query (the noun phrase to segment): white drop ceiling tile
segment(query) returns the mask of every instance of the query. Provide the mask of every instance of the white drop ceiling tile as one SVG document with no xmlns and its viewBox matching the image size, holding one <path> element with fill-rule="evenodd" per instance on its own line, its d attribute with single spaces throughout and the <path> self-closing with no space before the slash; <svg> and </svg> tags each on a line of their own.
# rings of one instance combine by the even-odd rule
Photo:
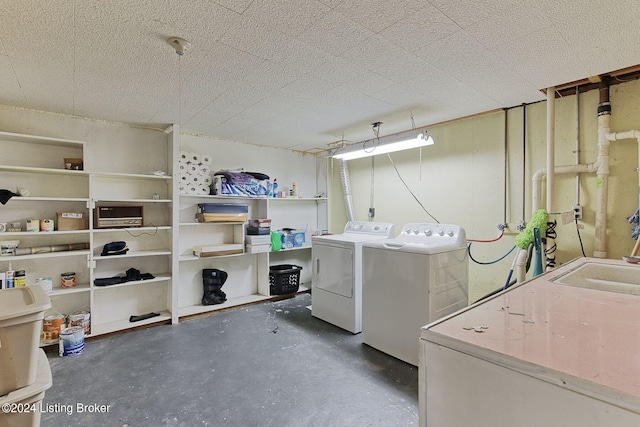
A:
<svg viewBox="0 0 640 427">
<path fill-rule="evenodd" d="M 346 58 L 365 69 L 372 71 L 395 82 L 400 82 L 421 77 L 426 77 L 435 72 L 437 73 L 436 69 L 425 61 L 410 53 L 386 39 L 380 35 L 374 35 L 344 54 L 343 57 Z"/>
<path fill-rule="evenodd" d="M 98 0 L 85 0 L 76 3 L 77 14 L 86 13 L 98 18 L 96 29 L 104 29 L 106 37 L 109 28 L 125 23 L 127 25 L 143 27 L 153 31 L 146 36 L 154 36 L 165 40 L 169 37 L 175 36 L 185 38 L 191 41 L 189 36 L 198 35 L 209 40 L 217 40 L 231 27 L 241 21 L 242 17 L 236 12 L 210 1 L 191 1 L 187 3 L 181 0 L 165 0 L 161 2 L 150 0 L 144 2 L 106 2 Z"/>
<path fill-rule="evenodd" d="M 20 105 L 24 105 L 25 99 L 9 57 L 5 55 L 0 55 L 0 85 L 3 89 L 0 93 L 0 104 L 9 105 L 16 105 L 19 101 Z"/>
<path fill-rule="evenodd" d="M 392 25 L 381 32 L 384 37 L 408 51 L 412 52 L 446 38 L 460 30 L 460 27 L 448 17 L 431 5 L 427 5 L 421 9 L 396 22 Z"/>
<path fill-rule="evenodd" d="M 293 39 L 279 46 L 279 50 L 274 53 L 268 60 L 272 62 L 285 65 L 303 74 L 312 71 L 334 57 L 334 55 L 329 54 L 312 45 L 297 39 Z"/>
<path fill-rule="evenodd" d="M 261 21 L 268 25 L 268 26 L 293 37 L 297 37 L 310 27 L 325 14 L 331 10 L 331 8 L 316 0 L 296 0 L 294 8 L 291 3 L 280 0 L 254 0 L 249 8 L 244 14 L 245 17 Z"/>
<path fill-rule="evenodd" d="M 464 28 L 466 32 L 486 46 L 493 46 L 501 44 L 514 38 L 519 38 L 529 33 L 535 32 L 550 26 L 550 24 L 543 9 L 534 3 L 527 2 L 519 5 L 505 8 L 498 13 L 492 14 L 485 18 Z"/>
<path fill-rule="evenodd" d="M 210 0 L 219 5 L 238 13 L 242 15 L 251 4 L 253 0 Z"/>
<path fill-rule="evenodd" d="M 461 4 L 459 0 L 429 0 L 430 3 L 453 21 L 463 28 L 471 24 L 489 16 L 489 12 L 484 4 L 486 0 L 465 0 L 463 6 Z"/>
<path fill-rule="evenodd" d="M 346 0 L 317 0 L 321 3 L 333 9 L 337 7 L 345 1 Z"/>
<path fill-rule="evenodd" d="M 344 58 L 338 57 L 333 57 L 324 62 L 311 72 L 309 74 L 315 77 L 332 82 L 335 86 L 340 85 L 350 81 L 358 79 L 367 73 L 369 71 L 353 63 Z"/>
<path fill-rule="evenodd" d="M 352 21 L 335 11 L 331 11 L 323 16 L 300 36 L 301 40 L 322 50 L 335 56 L 339 56 L 351 49 L 373 35 L 371 31 Z"/>
<path fill-rule="evenodd" d="M 61 0 L 42 1 L 36 0 L 24 0 L 20 1 L 6 1 L 2 2 L 2 12 L 0 15 L 0 34 L 4 40 L 7 35 L 15 41 L 22 39 L 27 39 L 38 40 L 42 35 L 55 33 L 63 29 L 70 29 L 73 25 L 73 6 L 72 2 Z"/>
<path fill-rule="evenodd" d="M 530 103 L 542 100 L 544 96 L 539 89 L 516 73 L 512 70 L 503 65 L 492 68 L 491 73 L 474 73 L 472 70 L 468 70 L 468 75 L 460 77 L 462 81 L 468 84 L 497 102 L 503 107 L 510 107 L 524 103 Z"/>
<path fill-rule="evenodd" d="M 640 14 L 640 2 L 633 2 L 621 1 L 611 5 L 601 14 L 596 14 L 583 12 L 578 19 L 569 19 L 561 24 L 556 24 L 556 28 L 585 66 L 589 71 L 589 75 L 596 75 L 640 64 L 640 22 L 637 18 Z M 612 27 L 626 29 L 626 31 L 620 31 L 612 30 Z"/>
<path fill-rule="evenodd" d="M 378 33 L 399 21 L 415 13 L 420 9 L 415 2 L 400 0 L 346 0 L 334 9 L 346 17 L 375 33 Z"/>
<path fill-rule="evenodd" d="M 385 103 L 399 107 L 406 105 L 414 105 L 424 103 L 428 100 L 424 93 L 417 91 L 411 87 L 401 83 L 386 88 L 372 94 L 371 97 L 378 100 L 385 102 Z"/>
<path fill-rule="evenodd" d="M 344 83 L 340 87 L 346 90 L 366 95 L 370 95 L 378 91 L 397 84 L 397 83 L 373 71 L 367 71 L 359 77 Z"/>
<path fill-rule="evenodd" d="M 633 0 L 629 2 L 625 0 L 617 0 L 614 2 L 609 1 L 605 2 L 590 0 L 574 0 L 568 1 L 546 0 L 536 0 L 540 7 L 544 10 L 550 22 L 557 24 L 563 24 L 568 21 L 577 19 L 586 14 L 604 17 L 607 11 L 612 7 L 616 7 L 620 4 L 624 7 L 631 7 L 630 13 L 633 13 L 634 5 L 638 3 Z"/>
<path fill-rule="evenodd" d="M 232 27 L 221 37 L 219 41 L 224 44 L 238 50 L 243 51 L 264 59 L 269 59 L 271 55 L 277 54 L 279 49 L 278 46 L 292 39 L 291 37 L 279 31 L 260 20 L 253 18 L 245 18 Z"/>
<path fill-rule="evenodd" d="M 320 96 L 333 89 L 340 84 L 329 80 L 320 78 L 310 74 L 302 75 L 295 81 L 285 87 L 285 89 L 301 93 L 306 93 L 312 96 Z"/>
<path fill-rule="evenodd" d="M 487 49 L 478 41 L 463 30 L 459 30 L 449 36 L 435 42 L 426 44 L 412 53 L 424 60 L 433 66 L 438 68 L 442 67 L 449 68 L 448 65 L 452 63 L 456 65 L 472 61 L 478 56 L 487 54 Z"/>
<path fill-rule="evenodd" d="M 243 79 L 254 71 L 261 69 L 267 65 L 269 61 L 241 50 L 226 45 L 221 43 L 213 43 L 207 53 L 208 58 L 197 66 L 206 69 L 209 74 L 220 71 L 234 75 L 238 78 Z"/>
<path fill-rule="evenodd" d="M 521 38 L 515 38 L 508 42 L 490 49 L 505 64 L 540 89 L 570 82 L 584 78 L 588 76 L 588 71 L 564 39 L 552 26 L 541 31 L 529 34 Z"/>
</svg>

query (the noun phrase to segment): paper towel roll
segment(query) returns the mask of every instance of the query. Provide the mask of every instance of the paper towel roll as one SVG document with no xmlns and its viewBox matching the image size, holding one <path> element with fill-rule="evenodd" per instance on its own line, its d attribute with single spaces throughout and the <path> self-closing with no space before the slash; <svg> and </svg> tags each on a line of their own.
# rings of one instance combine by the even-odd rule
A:
<svg viewBox="0 0 640 427">
<path fill-rule="evenodd" d="M 209 186 L 213 183 L 213 177 L 212 179 L 211 175 L 206 175 L 203 180 L 203 184 Z"/>
<path fill-rule="evenodd" d="M 197 175 L 198 173 L 198 166 L 195 164 L 189 164 L 187 170 L 188 173 L 192 175 Z"/>
<path fill-rule="evenodd" d="M 190 179 L 191 184 L 197 185 L 201 185 L 203 180 L 202 176 L 198 175 L 191 175 L 191 181 Z"/>
<path fill-rule="evenodd" d="M 187 174 L 181 174 L 180 177 L 180 183 L 183 185 L 187 185 L 189 182 L 190 184 L 190 176 Z"/>
<path fill-rule="evenodd" d="M 199 194 L 198 189 L 200 187 L 196 186 L 193 186 L 193 185 L 188 187 L 188 194 L 191 195 L 197 195 Z"/>
<path fill-rule="evenodd" d="M 203 165 L 210 166 L 212 163 L 212 156 L 208 154 L 202 154 L 200 160 Z"/>
<path fill-rule="evenodd" d="M 190 156 L 190 155 L 188 152 L 184 151 L 180 151 L 179 156 L 181 162 L 186 162 L 189 160 Z"/>
<path fill-rule="evenodd" d="M 199 194 L 202 195 L 208 195 L 210 191 L 208 186 L 202 185 L 199 188 Z"/>
<path fill-rule="evenodd" d="M 201 162 L 200 158 L 200 154 L 198 153 L 191 153 L 190 162 L 193 163 L 198 164 Z"/>
<path fill-rule="evenodd" d="M 210 174 L 210 170 L 209 166 L 203 164 L 199 166 L 198 171 L 200 175 L 205 176 L 209 175 Z"/>
</svg>

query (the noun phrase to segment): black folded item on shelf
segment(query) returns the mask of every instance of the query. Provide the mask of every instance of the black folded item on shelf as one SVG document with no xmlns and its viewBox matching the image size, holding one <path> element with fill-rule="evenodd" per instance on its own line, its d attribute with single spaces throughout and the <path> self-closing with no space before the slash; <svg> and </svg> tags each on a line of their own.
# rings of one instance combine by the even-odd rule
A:
<svg viewBox="0 0 640 427">
<path fill-rule="evenodd" d="M 247 226 L 247 235 L 269 235 L 271 230 L 270 227 L 257 227 Z"/>
<path fill-rule="evenodd" d="M 1 189 L 0 192 L 0 202 L 4 205 L 14 196 L 18 196 L 18 194 L 17 194 L 5 189 Z"/>
<path fill-rule="evenodd" d="M 101 256 L 117 255 L 126 254 L 129 249 L 126 242 L 122 241 L 115 241 L 117 242 L 112 242 L 105 244 L 102 251 Z"/>
<path fill-rule="evenodd" d="M 126 272 L 124 276 L 117 276 L 105 278 L 98 278 L 94 279 L 94 286 L 106 286 L 129 282 L 130 281 L 136 281 L 153 279 L 155 277 L 149 273 L 140 273 L 140 271 L 134 268 L 129 268 Z"/>
</svg>

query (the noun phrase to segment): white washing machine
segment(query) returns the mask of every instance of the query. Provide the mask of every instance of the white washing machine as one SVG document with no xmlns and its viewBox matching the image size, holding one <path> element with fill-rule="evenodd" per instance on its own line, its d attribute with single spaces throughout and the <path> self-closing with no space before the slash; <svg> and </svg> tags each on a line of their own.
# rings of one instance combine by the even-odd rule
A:
<svg viewBox="0 0 640 427">
<path fill-rule="evenodd" d="M 386 223 L 349 221 L 345 226 L 343 234 L 316 236 L 312 236 L 312 315 L 355 334 L 362 331 L 362 273 L 361 264 L 362 244 L 369 241 L 386 239 L 393 235 L 393 224 Z"/>
<path fill-rule="evenodd" d="M 363 244 L 363 291 L 362 338 L 364 343 L 413 365 L 418 366 L 419 342 L 421 327 L 468 305 L 468 261 L 465 230 L 456 225 L 410 223 L 405 225 L 397 238 L 367 242 Z"/>
</svg>

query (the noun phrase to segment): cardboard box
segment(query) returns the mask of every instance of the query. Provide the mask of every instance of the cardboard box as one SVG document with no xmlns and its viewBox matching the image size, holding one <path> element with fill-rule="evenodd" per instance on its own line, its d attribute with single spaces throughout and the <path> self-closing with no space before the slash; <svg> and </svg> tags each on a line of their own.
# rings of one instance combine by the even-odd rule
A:
<svg viewBox="0 0 640 427">
<path fill-rule="evenodd" d="M 64 212 L 60 213 L 57 213 L 57 230 L 59 231 L 78 230 L 82 230 L 86 229 L 84 216 L 83 213 L 71 212 Z"/>
<path fill-rule="evenodd" d="M 196 222 L 202 223 L 213 222 L 246 222 L 247 218 L 247 213 L 196 213 Z"/>
<path fill-rule="evenodd" d="M 219 245 L 199 246 L 193 246 L 193 254 L 198 257 L 210 257 L 227 255 L 238 254 L 242 254 L 244 249 L 243 244 L 217 244 Z"/>
</svg>

